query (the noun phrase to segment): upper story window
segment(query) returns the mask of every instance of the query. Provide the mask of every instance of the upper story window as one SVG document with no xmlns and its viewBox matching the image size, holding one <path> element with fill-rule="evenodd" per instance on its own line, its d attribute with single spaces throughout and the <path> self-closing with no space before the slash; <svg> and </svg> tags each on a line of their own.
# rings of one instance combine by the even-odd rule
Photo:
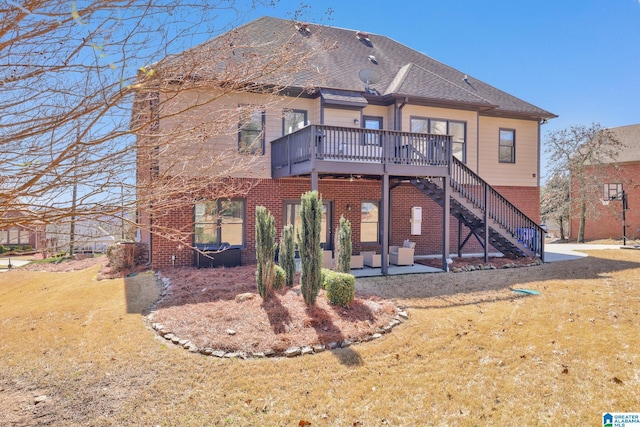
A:
<svg viewBox="0 0 640 427">
<path fill-rule="evenodd" d="M 194 244 L 198 246 L 219 246 L 224 244 L 234 247 L 244 247 L 245 223 L 246 210 L 245 207 L 245 200 L 241 199 L 225 199 L 223 200 L 203 200 L 195 204 L 194 231 Z"/>
<path fill-rule="evenodd" d="M 515 163 L 516 154 L 515 153 L 516 146 L 515 143 L 515 129 L 499 129 L 499 163 Z"/>
<path fill-rule="evenodd" d="M 383 117 L 375 116 L 363 116 L 363 127 L 366 129 L 383 130 Z M 381 146 L 382 142 L 380 134 L 374 133 L 366 133 L 364 143 L 367 145 L 372 145 Z"/>
<path fill-rule="evenodd" d="M 291 110 L 284 110 L 283 115 L 283 136 L 294 132 L 302 128 L 307 125 L 307 110 L 289 109 Z"/>
<path fill-rule="evenodd" d="M 264 154 L 265 138 L 264 128 L 265 122 L 265 115 L 261 107 L 241 106 L 238 138 L 238 146 L 239 152 L 249 154 L 260 155 Z"/>
<path fill-rule="evenodd" d="M 452 154 L 462 162 L 466 162 L 466 122 L 441 119 L 437 119 L 417 117 L 411 117 L 410 122 L 411 132 L 435 134 L 438 135 L 452 135 Z"/>
</svg>

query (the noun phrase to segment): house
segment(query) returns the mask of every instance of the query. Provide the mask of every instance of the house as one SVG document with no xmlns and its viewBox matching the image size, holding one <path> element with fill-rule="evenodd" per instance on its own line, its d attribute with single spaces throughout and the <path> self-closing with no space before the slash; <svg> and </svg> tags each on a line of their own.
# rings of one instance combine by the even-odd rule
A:
<svg viewBox="0 0 640 427">
<path fill-rule="evenodd" d="M 44 226 L 39 222 L 34 222 L 30 220 L 26 220 L 25 214 L 16 210 L 8 210 L 3 215 L 3 223 L 9 225 L 0 230 L 0 246 L 9 247 L 23 247 L 28 246 L 37 251 L 44 247 Z"/>
<path fill-rule="evenodd" d="M 74 231 L 73 242 L 74 252 L 85 251 L 90 252 L 105 253 L 108 246 L 118 241 L 115 235 L 107 230 L 111 224 L 107 220 L 103 221 L 83 218 L 76 220 L 73 227 Z M 59 252 L 68 251 L 71 243 L 71 222 L 65 222 L 60 224 L 50 224 L 47 226 L 46 233 L 48 248 L 54 254 Z"/>
<path fill-rule="evenodd" d="M 189 79 L 200 79 L 189 59 L 208 48 L 208 73 L 224 72 L 225 64 L 263 57 L 279 47 L 293 45 L 307 56 L 300 60 L 309 69 L 297 73 L 280 91 L 280 103 L 270 103 L 268 108 L 255 107 L 245 119 L 237 119 L 235 135 L 194 135 L 191 142 L 212 151 L 230 148 L 243 155 L 251 154 L 258 159 L 255 168 L 229 177 L 252 183 L 249 190 L 238 197 L 215 199 L 205 193 L 192 195 L 192 203 L 173 204 L 160 215 L 149 213 L 150 205 L 141 203 L 137 209 L 142 241 L 149 243 L 153 268 L 195 264 L 194 246 L 202 249 L 226 244 L 241 251 L 243 263 L 255 262 L 254 216 L 256 206 L 264 205 L 274 214 L 278 234 L 285 223 L 298 224 L 301 194 L 314 188 L 320 191 L 324 207 L 322 222 L 324 250 L 332 250 L 335 230 L 341 214 L 351 221 L 354 254 L 370 250 L 382 255 L 382 271 L 387 271 L 389 245 L 400 245 L 408 239 L 415 243 L 415 255 L 441 255 L 444 266 L 450 253 L 488 252 L 499 251 L 511 256 L 543 256 L 543 234 L 539 226 L 540 124 L 557 116 L 437 61 L 387 37 L 360 31 L 262 17 L 232 31 L 234 37 L 242 37 L 245 47 L 236 50 L 233 42 L 223 42 L 225 35 L 166 60 L 175 67 L 182 64 L 185 73 L 175 73 L 150 102 L 137 102 L 135 114 L 151 120 L 146 134 L 139 137 L 138 174 L 140 186 L 163 174 L 163 161 L 168 154 L 160 137 L 153 139 L 153 130 L 172 128 L 188 117 L 216 118 L 216 112 L 262 105 L 264 96 L 251 85 L 241 85 L 224 96 L 212 96 L 197 90 L 177 90 Z M 193 231 L 183 239 L 168 238 L 158 231 L 169 228 Z M 232 56 L 216 55 L 211 45 L 233 46 Z M 176 104 L 194 106 L 183 113 L 162 115 Z M 258 74 L 259 86 L 282 84 Z"/>
<path fill-rule="evenodd" d="M 611 163 L 599 167 L 593 172 L 601 183 L 601 188 L 594 197 L 600 199 L 604 203 L 594 203 L 590 212 L 586 217 L 584 239 L 588 240 L 603 239 L 622 239 L 624 234 L 629 239 L 640 239 L 640 210 L 638 204 L 640 200 L 640 183 L 638 179 L 640 175 L 640 124 L 609 128 L 615 137 L 623 146 L 615 160 L 615 164 Z M 579 227 L 579 214 L 572 214 L 570 220 L 570 239 L 577 239 Z M 624 232 L 623 229 L 623 207 L 622 194 L 623 190 L 625 195 L 627 208 L 624 213 Z M 577 212 L 577 207 L 572 205 L 572 212 Z"/>
</svg>

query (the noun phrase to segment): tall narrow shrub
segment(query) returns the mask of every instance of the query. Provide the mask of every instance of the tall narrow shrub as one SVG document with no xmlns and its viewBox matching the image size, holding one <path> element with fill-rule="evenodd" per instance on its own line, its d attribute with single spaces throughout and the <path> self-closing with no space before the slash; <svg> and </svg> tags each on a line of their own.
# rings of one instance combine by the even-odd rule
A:
<svg viewBox="0 0 640 427">
<path fill-rule="evenodd" d="M 313 190 L 302 195 L 300 216 L 301 218 L 301 225 L 297 236 L 301 262 L 301 290 L 304 300 L 307 305 L 314 305 L 317 296 L 322 284 L 321 268 L 322 264 L 322 255 L 320 243 L 321 235 L 322 202 L 317 191 Z"/>
<path fill-rule="evenodd" d="M 286 287 L 292 287 L 293 285 L 295 274 L 295 251 L 294 228 L 292 224 L 288 224 L 283 228 L 280 241 L 279 262 L 280 266 L 284 269 L 286 276 Z"/>
<path fill-rule="evenodd" d="M 274 217 L 263 205 L 256 208 L 256 252 L 257 264 L 256 279 L 258 292 L 263 299 L 267 299 L 272 294 L 272 288 L 274 272 L 274 262 L 276 243 L 276 233 Z"/>
<path fill-rule="evenodd" d="M 352 244 L 351 235 L 351 223 L 341 215 L 338 227 L 336 231 L 335 245 L 336 251 L 336 262 L 335 271 L 343 273 L 350 273 L 351 267 Z"/>
</svg>

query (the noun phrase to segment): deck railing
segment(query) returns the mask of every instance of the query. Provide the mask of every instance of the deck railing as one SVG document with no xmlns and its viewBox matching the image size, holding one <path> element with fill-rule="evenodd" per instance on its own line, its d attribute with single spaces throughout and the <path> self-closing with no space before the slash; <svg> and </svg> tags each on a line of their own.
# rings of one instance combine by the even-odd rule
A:
<svg viewBox="0 0 640 427">
<path fill-rule="evenodd" d="M 316 160 L 389 163 L 425 166 L 446 166 L 450 163 L 451 143 L 451 136 L 384 130 L 378 130 L 321 125 L 310 125 L 271 142 L 271 156 L 272 168 L 276 169 L 307 161 Z"/>
<path fill-rule="evenodd" d="M 450 169 L 451 177 L 450 182 L 452 187 L 478 208 L 486 212 L 487 216 L 495 221 L 532 251 L 543 257 L 545 232 L 540 226 L 506 199 L 487 183 L 456 158 L 453 158 Z"/>
</svg>

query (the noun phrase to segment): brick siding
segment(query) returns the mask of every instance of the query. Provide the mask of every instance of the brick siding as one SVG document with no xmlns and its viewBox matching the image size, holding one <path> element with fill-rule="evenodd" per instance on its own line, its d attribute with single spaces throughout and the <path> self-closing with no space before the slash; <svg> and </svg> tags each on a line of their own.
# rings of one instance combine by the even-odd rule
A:
<svg viewBox="0 0 640 427">
<path fill-rule="evenodd" d="M 399 245 L 406 238 L 416 242 L 416 255 L 431 255 L 441 253 L 442 243 L 442 208 L 409 183 L 404 183 L 392 189 L 390 198 L 391 208 L 390 245 Z M 303 193 L 311 189 L 310 180 L 302 178 L 291 178 L 272 180 L 256 180 L 253 187 L 246 196 L 245 247 L 242 251 L 242 263 L 255 263 L 255 210 L 257 206 L 263 205 L 274 215 L 278 239 L 284 223 L 284 200 L 298 201 Z M 333 208 L 332 231 L 337 226 L 341 214 L 351 221 L 352 229 L 353 250 L 355 254 L 363 250 L 380 250 L 380 244 L 361 244 L 360 239 L 360 205 L 362 201 L 380 201 L 382 188 L 380 181 L 359 179 L 352 182 L 342 179 L 320 179 L 319 190 L 324 202 L 331 202 Z M 191 241 L 177 239 L 171 240 L 154 235 L 152 239 L 153 261 L 153 268 L 164 268 L 172 266 L 185 266 L 194 264 L 194 252 L 190 249 Z M 539 218 L 539 189 L 534 187 L 501 187 L 497 190 L 537 222 Z M 156 226 L 171 226 L 190 233 L 193 228 L 193 206 L 185 206 L 156 217 L 154 222 Z M 415 236 L 410 235 L 410 223 L 411 209 L 414 205 L 422 207 L 422 220 L 421 235 Z M 453 255 L 457 252 L 458 232 L 458 221 L 451 217 L 450 248 Z M 473 253 L 482 252 L 481 246 L 473 236 L 464 248 L 463 253 Z M 462 239 L 466 237 L 468 231 L 464 226 Z"/>
<path fill-rule="evenodd" d="M 622 223 L 622 205 L 620 201 L 612 201 L 606 206 L 598 202 L 601 197 L 602 189 L 594 190 L 592 208 L 587 211 L 584 240 L 605 239 L 621 239 L 623 234 Z M 626 213 L 626 234 L 629 239 L 640 239 L 640 186 L 637 182 L 640 175 L 640 163 L 621 165 L 621 171 L 616 171 L 604 169 L 599 171 L 602 183 L 623 183 L 628 202 L 629 209 Z M 570 239 L 577 239 L 579 228 L 579 207 L 573 196 L 573 201 L 570 220 Z M 578 191 L 574 186 L 572 192 Z"/>
</svg>

